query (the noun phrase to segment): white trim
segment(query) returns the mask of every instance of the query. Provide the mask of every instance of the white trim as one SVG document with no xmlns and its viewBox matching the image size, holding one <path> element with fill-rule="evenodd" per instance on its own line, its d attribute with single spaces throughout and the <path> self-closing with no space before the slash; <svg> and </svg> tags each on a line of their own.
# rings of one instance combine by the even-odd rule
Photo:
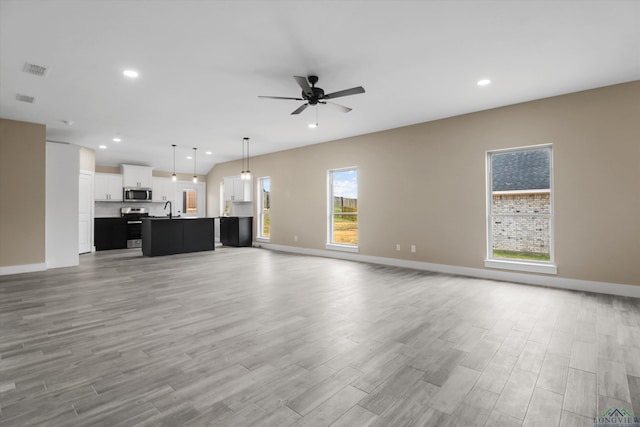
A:
<svg viewBox="0 0 640 427">
<path fill-rule="evenodd" d="M 8 275 L 25 273 L 41 271 L 45 271 L 47 268 L 46 263 L 38 263 L 36 264 L 30 264 L 10 266 L 0 266 L 0 275 Z"/>
<path fill-rule="evenodd" d="M 550 259 L 549 266 L 555 266 L 555 227 L 554 178 L 554 154 L 553 143 L 542 144 L 522 147 L 492 150 L 485 151 L 485 169 L 486 199 L 486 208 L 485 212 L 486 218 L 486 254 L 485 267 L 504 269 L 510 269 L 508 264 L 504 264 L 492 263 L 495 261 L 502 262 L 502 259 L 492 258 L 493 248 L 493 218 L 497 216 L 513 217 L 520 216 L 542 217 L 549 216 L 549 253 Z M 548 213 L 527 214 L 512 214 L 494 215 L 492 211 L 493 201 L 493 195 L 505 195 L 511 193 L 511 191 L 493 192 L 492 185 L 491 155 L 498 153 L 517 152 L 533 150 L 539 150 L 542 149 L 550 149 L 550 163 L 549 168 L 550 188 L 541 190 L 529 190 L 532 192 L 540 192 L 549 193 L 549 202 L 550 204 Z M 542 271 L 535 270 L 522 265 L 518 267 L 514 264 L 511 264 L 514 270 L 533 272 L 538 272 L 546 274 L 557 274 L 557 270 L 546 268 Z M 518 193 L 523 191 L 517 191 L 512 194 Z M 517 262 L 520 264 L 528 264 L 521 262 Z M 506 263 L 514 261 L 510 260 Z"/>
<path fill-rule="evenodd" d="M 357 253 L 359 250 L 358 246 L 351 245 L 347 245 L 331 243 L 326 243 L 325 248 L 329 250 L 334 250 L 338 251 L 347 252 Z"/>
<path fill-rule="evenodd" d="M 269 195 L 271 192 L 270 188 L 271 184 L 271 179 L 269 175 L 264 177 L 257 177 L 256 196 L 256 215 L 257 219 L 256 230 L 256 240 L 269 242 L 271 236 L 263 236 L 264 228 L 264 210 L 262 194 L 263 188 L 263 180 L 269 180 Z"/>
<path fill-rule="evenodd" d="M 255 240 L 255 242 L 268 243 L 270 242 L 270 238 L 264 237 L 256 237 Z"/>
<path fill-rule="evenodd" d="M 261 244 L 260 247 L 271 250 L 324 257 L 392 266 L 464 276 L 486 279 L 528 284 L 563 289 L 640 298 L 640 286 L 575 279 L 546 276 L 516 272 L 466 267 L 390 258 L 315 249 L 302 248 L 283 245 L 269 244 Z"/>
<path fill-rule="evenodd" d="M 334 228 L 334 223 L 333 218 L 334 214 L 333 209 L 334 198 L 333 185 L 333 173 L 353 170 L 356 171 L 357 179 L 359 179 L 358 166 L 352 166 L 350 167 L 346 167 L 331 169 L 327 170 L 327 201 L 326 212 L 327 226 L 326 228 L 327 232 L 325 248 L 329 249 L 333 249 L 348 252 L 358 252 L 357 246 L 347 246 L 336 243 L 333 242 Z M 359 211 L 352 214 L 358 215 Z M 359 180 L 356 186 L 359 187 Z"/>
<path fill-rule="evenodd" d="M 553 143 L 543 143 L 543 144 L 523 146 L 498 149 L 487 150 L 487 153 L 491 152 L 496 153 L 503 153 L 513 151 L 535 150 L 553 146 Z"/>
<path fill-rule="evenodd" d="M 552 264 L 547 264 L 513 260 L 508 260 L 488 259 L 484 261 L 485 267 L 490 268 L 511 270 L 528 272 L 557 275 L 557 266 Z"/>
<path fill-rule="evenodd" d="M 551 189 L 536 189 L 532 190 L 512 190 L 494 191 L 493 190 L 492 195 L 507 195 L 528 194 L 542 194 L 551 193 Z"/>
</svg>

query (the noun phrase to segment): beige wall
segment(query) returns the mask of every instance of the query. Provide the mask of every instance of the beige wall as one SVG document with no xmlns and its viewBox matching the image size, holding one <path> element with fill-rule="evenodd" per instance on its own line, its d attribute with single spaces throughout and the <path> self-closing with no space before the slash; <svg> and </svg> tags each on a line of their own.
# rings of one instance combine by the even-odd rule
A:
<svg viewBox="0 0 640 427">
<path fill-rule="evenodd" d="M 46 150 L 45 137 L 46 130 L 44 125 L 0 119 L 0 266 L 14 266 L 45 263 L 45 194 Z"/>
<path fill-rule="evenodd" d="M 95 172 L 95 150 L 83 147 L 80 147 L 79 156 L 79 166 L 80 170 L 86 171 L 90 171 Z"/>
<path fill-rule="evenodd" d="M 559 269 L 556 277 L 640 285 L 640 148 L 640 81 L 525 103 L 251 158 L 253 177 L 270 176 L 272 188 L 271 243 L 323 250 L 326 239 L 326 173 L 328 169 L 357 166 L 359 170 L 359 254 L 395 258 L 483 269 L 486 252 L 486 221 L 485 154 L 487 150 L 553 143 L 555 218 L 555 258 Z M 208 215 L 218 215 L 219 184 L 223 176 L 237 175 L 242 165 L 237 161 L 214 166 L 208 177 Z M 410 245 L 417 245 L 417 254 L 408 252 Z M 395 244 L 401 244 L 402 252 L 395 252 Z"/>
</svg>

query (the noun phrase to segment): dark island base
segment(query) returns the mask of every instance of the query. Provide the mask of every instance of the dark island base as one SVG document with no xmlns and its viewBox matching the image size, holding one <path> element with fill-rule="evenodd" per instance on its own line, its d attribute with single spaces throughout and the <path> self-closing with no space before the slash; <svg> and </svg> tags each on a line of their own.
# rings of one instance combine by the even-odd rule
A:
<svg viewBox="0 0 640 427">
<path fill-rule="evenodd" d="M 144 218 L 142 225 L 142 251 L 144 256 L 156 256 L 203 251 L 215 249 L 214 240 L 214 218 L 176 219 Z"/>
</svg>

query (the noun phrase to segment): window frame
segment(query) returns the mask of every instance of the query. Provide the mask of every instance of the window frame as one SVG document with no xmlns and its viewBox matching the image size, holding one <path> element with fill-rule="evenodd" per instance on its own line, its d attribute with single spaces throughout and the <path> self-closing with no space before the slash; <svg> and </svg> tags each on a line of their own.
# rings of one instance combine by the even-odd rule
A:
<svg viewBox="0 0 640 427">
<path fill-rule="evenodd" d="M 485 267 L 490 268 L 503 269 L 546 274 L 557 274 L 557 266 L 555 262 L 555 240 L 554 231 L 555 225 L 554 186 L 554 162 L 553 143 L 544 144 L 493 150 L 486 151 L 485 159 L 486 165 L 486 255 L 484 262 Z M 512 152 L 519 152 L 531 150 L 538 150 L 542 149 L 550 149 L 549 170 L 549 214 L 527 214 L 523 216 L 549 216 L 549 261 L 520 260 L 516 259 L 498 258 L 493 256 L 493 214 L 492 210 L 493 202 L 493 185 L 491 163 L 491 158 L 493 154 L 502 154 Z M 502 214 L 499 216 L 519 216 L 518 214 L 506 215 Z"/>
<path fill-rule="evenodd" d="M 270 176 L 266 176 L 258 178 L 257 195 L 257 204 L 258 222 L 257 227 L 256 240 L 259 241 L 269 242 L 271 234 L 271 225 L 269 228 L 269 236 L 263 236 L 264 226 L 264 210 L 262 194 L 263 186 L 263 180 L 269 180 L 269 188 L 271 185 L 271 180 Z M 269 193 L 271 196 L 271 189 Z"/>
<path fill-rule="evenodd" d="M 357 166 L 348 167 L 329 169 L 327 172 L 327 232 L 325 249 L 328 249 L 349 252 L 359 252 L 359 243 L 360 239 L 359 232 L 360 230 L 358 222 L 358 244 L 334 243 L 333 240 L 333 231 L 334 233 L 333 218 L 334 213 L 333 210 L 333 174 L 336 172 L 343 172 L 355 170 L 357 174 L 357 187 L 359 193 L 359 171 Z M 359 207 L 356 213 L 359 221 Z"/>
</svg>

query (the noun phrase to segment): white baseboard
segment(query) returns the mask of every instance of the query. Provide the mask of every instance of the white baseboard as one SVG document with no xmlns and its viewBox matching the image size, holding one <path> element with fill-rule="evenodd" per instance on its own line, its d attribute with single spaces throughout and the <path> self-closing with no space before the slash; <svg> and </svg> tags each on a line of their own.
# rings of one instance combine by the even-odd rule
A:
<svg viewBox="0 0 640 427">
<path fill-rule="evenodd" d="M 486 279 L 512 282 L 536 285 L 556 288 L 614 295 L 640 298 L 640 286 L 565 278 L 496 270 L 456 266 L 391 258 L 372 256 L 318 249 L 303 248 L 259 242 L 255 242 L 253 246 L 273 250 L 308 255 L 356 261 L 428 271 Z"/>
<path fill-rule="evenodd" d="M 46 263 L 38 263 L 36 264 L 32 264 L 9 266 L 0 266 L 0 275 L 5 275 L 18 274 L 32 272 L 43 271 L 47 269 Z"/>
</svg>

